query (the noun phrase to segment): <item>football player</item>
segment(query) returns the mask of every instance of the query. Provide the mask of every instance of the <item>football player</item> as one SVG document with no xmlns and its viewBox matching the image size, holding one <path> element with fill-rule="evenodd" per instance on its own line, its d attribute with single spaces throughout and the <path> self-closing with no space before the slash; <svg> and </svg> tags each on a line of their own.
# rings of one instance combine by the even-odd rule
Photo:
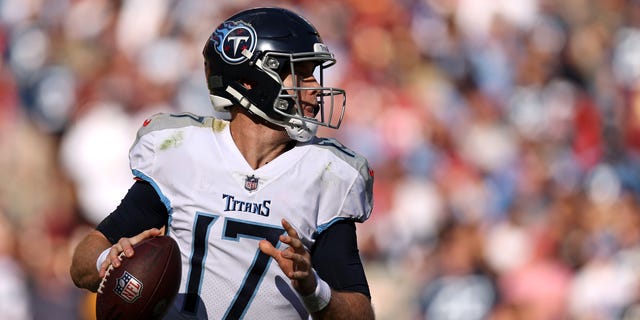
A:
<svg viewBox="0 0 640 320">
<path fill-rule="evenodd" d="M 344 89 L 323 86 L 323 70 L 336 62 L 313 25 L 296 13 L 280 8 L 254 8 L 237 13 L 218 26 L 207 41 L 203 51 L 206 79 L 214 109 L 228 111 L 231 117 L 229 121 L 189 114 L 156 114 L 144 122 L 130 151 L 130 166 L 136 180 L 118 207 L 78 244 L 70 273 L 77 286 L 95 291 L 109 264 L 119 268 L 118 254 L 134 257 L 133 245 L 145 238 L 165 234 L 179 242 L 182 255 L 181 287 L 166 319 L 305 319 L 372 319 L 374 315 L 367 281 L 357 247 L 355 223 L 367 220 L 371 212 L 373 174 L 366 159 L 334 140 L 315 136 L 319 126 L 337 129 L 342 121 L 346 101 Z"/>
</svg>

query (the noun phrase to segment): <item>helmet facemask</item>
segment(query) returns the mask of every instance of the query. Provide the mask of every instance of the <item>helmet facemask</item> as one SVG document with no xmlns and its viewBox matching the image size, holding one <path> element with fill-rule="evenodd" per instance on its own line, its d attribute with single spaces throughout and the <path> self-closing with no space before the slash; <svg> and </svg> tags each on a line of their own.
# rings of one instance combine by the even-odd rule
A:
<svg viewBox="0 0 640 320">
<path fill-rule="evenodd" d="M 346 103 L 346 92 L 342 89 L 324 86 L 324 69 L 336 64 L 333 55 L 327 52 L 292 53 L 267 52 L 263 58 L 263 63 L 257 66 L 269 75 L 273 79 L 279 83 L 281 87 L 280 93 L 274 101 L 272 108 L 278 114 L 282 116 L 283 120 L 273 122 L 286 128 L 291 138 L 298 141 L 309 141 L 316 133 L 319 125 L 333 129 L 338 129 L 344 116 Z M 314 78 L 320 86 L 305 86 L 304 80 L 296 73 L 296 65 L 303 62 L 313 62 L 315 66 Z M 306 90 L 315 92 L 314 118 L 304 114 L 304 109 L 310 107 L 307 102 L 303 102 L 301 97 Z M 283 78 L 290 74 L 292 78 L 290 86 L 285 85 Z"/>
</svg>

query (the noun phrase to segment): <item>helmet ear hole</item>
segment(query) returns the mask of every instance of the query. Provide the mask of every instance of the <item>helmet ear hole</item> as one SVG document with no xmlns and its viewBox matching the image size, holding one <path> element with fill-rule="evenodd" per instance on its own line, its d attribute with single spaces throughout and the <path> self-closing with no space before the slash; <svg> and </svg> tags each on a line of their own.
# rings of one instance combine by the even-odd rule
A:
<svg viewBox="0 0 640 320">
<path fill-rule="evenodd" d="M 210 89 L 211 88 L 222 88 L 224 85 L 222 77 L 217 75 L 212 75 L 214 76 L 210 76 L 207 80 L 207 83 Z"/>
</svg>

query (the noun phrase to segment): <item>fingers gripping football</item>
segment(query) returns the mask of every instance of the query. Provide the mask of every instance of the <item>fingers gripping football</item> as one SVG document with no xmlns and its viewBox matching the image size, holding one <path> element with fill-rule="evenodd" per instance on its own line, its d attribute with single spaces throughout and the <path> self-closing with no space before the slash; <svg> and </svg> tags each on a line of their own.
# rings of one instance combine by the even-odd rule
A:
<svg viewBox="0 0 640 320">
<path fill-rule="evenodd" d="M 274 258 L 283 272 L 291 281 L 292 285 L 300 294 L 305 295 L 312 293 L 315 290 L 316 282 L 314 274 L 312 270 L 310 253 L 305 248 L 296 230 L 283 218 L 282 225 L 287 233 L 280 236 L 280 241 L 289 246 L 283 250 L 279 250 L 272 245 L 269 241 L 263 240 L 259 243 L 259 247 L 262 252 Z"/>
<path fill-rule="evenodd" d="M 146 230 L 136 236 L 129 238 L 121 238 L 117 243 L 112 246 L 107 258 L 100 266 L 99 274 L 102 279 L 105 276 L 108 268 L 111 266 L 115 268 L 120 267 L 123 255 L 128 258 L 132 257 L 134 254 L 133 246 L 143 240 L 147 238 L 159 236 L 163 234 L 163 229 L 151 228 L 153 229 Z"/>
</svg>

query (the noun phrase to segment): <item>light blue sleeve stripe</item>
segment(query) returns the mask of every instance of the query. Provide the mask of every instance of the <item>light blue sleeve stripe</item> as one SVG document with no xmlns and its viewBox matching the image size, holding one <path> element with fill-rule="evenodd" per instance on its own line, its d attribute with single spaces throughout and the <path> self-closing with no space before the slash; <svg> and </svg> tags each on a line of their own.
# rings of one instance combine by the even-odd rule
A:
<svg viewBox="0 0 640 320">
<path fill-rule="evenodd" d="M 318 226 L 316 231 L 312 237 L 314 239 L 316 239 L 318 236 L 332 225 L 336 223 L 337 222 L 345 220 L 352 220 L 352 219 L 345 217 L 336 217 L 329 222 Z"/>
<path fill-rule="evenodd" d="M 162 202 L 165 206 L 169 214 L 169 219 L 171 219 L 172 209 L 170 201 L 162 192 L 159 187 L 154 180 L 140 171 L 136 169 L 133 169 L 132 172 L 134 176 L 139 178 L 151 184 L 159 196 Z"/>
</svg>

